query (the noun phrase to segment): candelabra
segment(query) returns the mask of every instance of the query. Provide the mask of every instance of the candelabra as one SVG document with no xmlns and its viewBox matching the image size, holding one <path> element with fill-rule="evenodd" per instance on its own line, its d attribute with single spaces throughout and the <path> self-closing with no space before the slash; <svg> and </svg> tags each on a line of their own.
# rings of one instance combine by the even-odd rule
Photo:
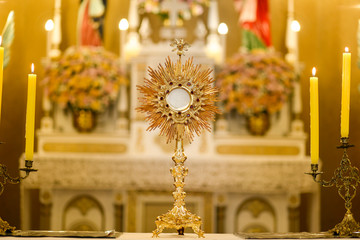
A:
<svg viewBox="0 0 360 240">
<path fill-rule="evenodd" d="M 25 160 L 25 168 L 20 168 L 20 172 L 21 171 L 25 172 L 25 176 L 11 177 L 7 171 L 7 166 L 0 164 L 0 195 L 3 193 L 5 186 L 3 186 L 7 183 L 13 184 L 17 184 L 19 183 L 24 179 L 28 177 L 31 172 L 37 171 L 38 170 L 32 168 L 33 161 L 29 160 Z M 13 232 L 16 228 L 9 225 L 9 224 L 0 217 L 0 235 L 4 235 L 4 234 Z"/>
<path fill-rule="evenodd" d="M 311 172 L 306 174 L 312 175 L 315 182 L 319 183 L 322 187 L 331 187 L 335 185 L 338 189 L 338 193 L 345 202 L 346 213 L 342 221 L 336 225 L 333 229 L 329 230 L 333 235 L 340 236 L 350 236 L 354 233 L 360 231 L 360 226 L 358 222 L 356 222 L 351 211 L 352 205 L 352 201 L 356 194 L 356 188 L 360 182 L 359 169 L 353 166 L 347 154 L 347 149 L 354 146 L 349 144 L 349 138 L 341 138 L 341 145 L 337 148 L 343 149 L 343 155 L 341 160 L 340 165 L 334 172 L 334 176 L 328 181 L 322 180 L 317 180 L 318 175 L 322 174 L 322 172 L 318 172 L 318 164 L 311 164 Z"/>
</svg>

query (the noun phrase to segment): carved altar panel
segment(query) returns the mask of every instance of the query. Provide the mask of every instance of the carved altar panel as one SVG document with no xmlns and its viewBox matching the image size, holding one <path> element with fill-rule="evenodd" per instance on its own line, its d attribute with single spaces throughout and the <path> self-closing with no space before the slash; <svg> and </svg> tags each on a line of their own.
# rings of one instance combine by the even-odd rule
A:
<svg viewBox="0 0 360 240">
<path fill-rule="evenodd" d="M 256 194 L 229 194 L 227 197 L 227 209 L 226 213 L 227 219 L 226 232 L 286 232 L 290 231 L 289 229 L 288 212 L 289 204 L 287 201 L 287 192 L 275 194 L 264 194 L 260 195 Z"/>
<path fill-rule="evenodd" d="M 235 226 L 236 232 L 276 232 L 277 226 L 276 227 L 277 220 L 275 211 L 271 204 L 267 200 L 260 197 L 252 197 L 254 198 L 249 198 L 244 201 L 238 208 L 236 212 Z"/>
<path fill-rule="evenodd" d="M 66 230 L 75 231 L 99 231 L 105 229 L 105 214 L 104 210 L 102 206 L 97 199 L 87 194 L 82 195 L 78 195 L 68 202 L 63 211 L 62 229 Z"/>
<path fill-rule="evenodd" d="M 53 200 L 52 203 L 51 226 L 51 230 L 81 230 L 102 231 L 110 229 L 114 229 L 114 211 L 114 192 L 107 190 L 93 190 L 89 191 L 75 188 L 70 190 L 54 189 L 51 192 Z"/>
</svg>

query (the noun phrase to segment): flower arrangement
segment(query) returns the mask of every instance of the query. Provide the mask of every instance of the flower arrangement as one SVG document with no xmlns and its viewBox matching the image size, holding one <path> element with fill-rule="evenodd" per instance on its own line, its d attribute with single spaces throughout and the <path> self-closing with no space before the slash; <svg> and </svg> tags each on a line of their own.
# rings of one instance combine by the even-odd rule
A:
<svg viewBox="0 0 360 240">
<path fill-rule="evenodd" d="M 192 16 L 198 16 L 204 13 L 204 8 L 209 5 L 209 0 L 180 0 L 178 1 L 185 2 L 188 6 L 188 8 L 178 14 L 181 19 L 189 20 Z M 168 12 L 166 11 L 161 8 L 161 2 L 164 0 L 139 0 L 138 4 L 140 12 L 149 13 L 160 15 L 163 19 L 167 19 L 168 17 Z"/>
<path fill-rule="evenodd" d="M 45 87 L 44 91 L 52 102 L 56 103 L 61 107 L 65 109 L 77 110 L 81 109 L 90 110 L 94 112 L 102 112 L 116 99 L 120 85 L 128 83 L 124 77 L 118 62 L 116 55 L 109 52 L 100 47 L 75 47 L 73 46 L 68 48 L 60 58 L 54 61 L 49 62 L 45 67 L 45 77 L 43 81 Z"/>
<path fill-rule="evenodd" d="M 279 111 L 287 100 L 293 89 L 296 77 L 293 67 L 282 58 L 279 53 L 273 51 L 257 50 L 250 52 L 236 54 L 231 58 L 228 61 L 217 77 L 217 86 L 221 88 L 219 98 L 223 105 L 225 113 L 235 110 L 239 113 L 245 115 L 251 115 L 263 112 L 273 113 Z"/>
</svg>

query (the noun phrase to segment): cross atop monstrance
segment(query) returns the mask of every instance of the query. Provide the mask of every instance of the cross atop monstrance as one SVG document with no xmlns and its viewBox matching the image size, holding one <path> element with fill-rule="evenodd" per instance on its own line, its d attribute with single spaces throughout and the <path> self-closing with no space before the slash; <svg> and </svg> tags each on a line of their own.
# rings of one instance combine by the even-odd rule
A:
<svg viewBox="0 0 360 240">
<path fill-rule="evenodd" d="M 217 92 L 212 83 L 214 82 L 210 75 L 212 71 L 211 69 L 200 70 L 202 66 L 193 64 L 193 58 L 189 58 L 183 65 L 181 61 L 181 57 L 189 46 L 183 39 L 176 39 L 171 45 L 177 53 L 179 57 L 175 64 L 168 56 L 165 62 L 165 67 L 159 64 L 157 71 L 149 67 L 149 73 L 150 79 L 145 79 L 144 85 L 138 86 L 138 90 L 144 95 L 140 98 L 141 106 L 136 110 L 146 113 L 146 119 L 150 124 L 147 130 L 160 129 L 160 135 L 166 135 L 168 143 L 175 140 L 175 151 L 172 157 L 175 165 L 171 170 L 174 181 L 175 190 L 173 194 L 175 201 L 172 209 L 160 216 L 158 216 L 156 221 L 157 229 L 153 231 L 153 237 L 157 237 L 166 228 L 172 228 L 177 230 L 183 236 L 185 228 L 192 228 L 195 233 L 200 237 L 204 237 L 204 233 L 201 229 L 202 222 L 200 217 L 190 212 L 185 206 L 185 198 L 186 194 L 184 190 L 185 178 L 188 172 L 188 168 L 183 165 L 187 158 L 184 152 L 183 143 L 184 138 L 190 142 L 194 139 L 194 134 L 200 135 L 203 129 L 210 131 L 211 127 L 209 120 L 213 120 L 215 114 L 220 112 L 214 104 Z"/>
<path fill-rule="evenodd" d="M 188 8 L 187 3 L 184 2 L 179 0 L 165 0 L 161 3 L 161 7 L 164 9 L 169 11 L 169 15 L 170 25 L 172 27 L 176 27 L 176 24 L 178 17 L 179 12 Z"/>
<path fill-rule="evenodd" d="M 170 45 L 170 46 L 173 47 L 172 52 L 176 51 L 178 56 L 179 56 L 180 61 L 181 60 L 181 56 L 184 55 L 184 52 L 187 51 L 190 46 L 189 44 L 182 39 L 175 39 Z"/>
</svg>

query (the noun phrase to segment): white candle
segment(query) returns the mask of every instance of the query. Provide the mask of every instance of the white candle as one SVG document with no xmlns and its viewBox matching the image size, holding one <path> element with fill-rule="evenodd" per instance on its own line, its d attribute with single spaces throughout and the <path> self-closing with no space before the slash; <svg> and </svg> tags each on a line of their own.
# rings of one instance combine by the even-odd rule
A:
<svg viewBox="0 0 360 240">
<path fill-rule="evenodd" d="M 49 19 L 49 21 L 48 19 L 45 25 L 45 29 L 47 33 L 46 46 L 46 54 L 48 58 L 50 58 L 50 54 L 52 41 L 52 32 L 54 28 L 54 24 L 53 20 Z"/>
<path fill-rule="evenodd" d="M 219 33 L 221 37 L 220 38 L 222 51 L 221 59 L 221 63 L 224 63 L 226 59 L 226 36 L 228 32 L 228 28 L 226 24 L 224 23 L 220 23 L 218 27 L 218 33 Z"/>
<path fill-rule="evenodd" d="M 124 19 L 121 19 L 119 23 L 120 37 L 120 57 L 121 65 L 124 71 L 125 65 L 125 43 L 127 31 L 129 27 L 129 23 L 128 23 L 127 19 L 123 18 Z"/>
</svg>

